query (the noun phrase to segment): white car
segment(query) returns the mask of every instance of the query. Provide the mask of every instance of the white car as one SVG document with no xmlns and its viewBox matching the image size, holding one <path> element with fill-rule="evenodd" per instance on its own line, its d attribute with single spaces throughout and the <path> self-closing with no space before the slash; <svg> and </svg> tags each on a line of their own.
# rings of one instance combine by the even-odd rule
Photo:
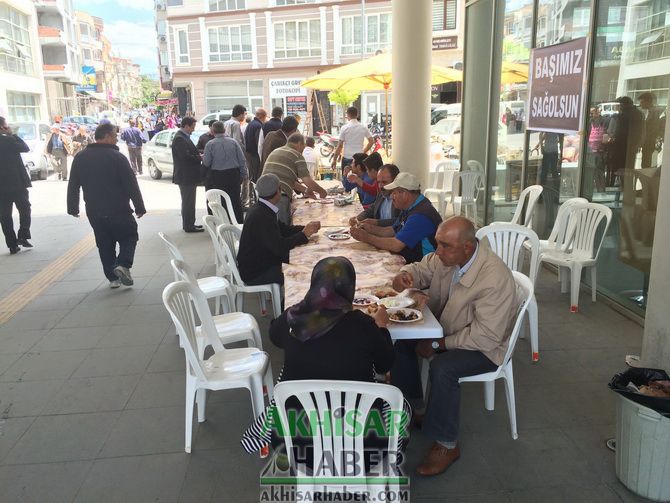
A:
<svg viewBox="0 0 670 503">
<path fill-rule="evenodd" d="M 215 120 L 224 122 L 232 117 L 232 110 L 221 110 L 221 111 L 208 114 L 203 117 L 199 122 L 199 127 L 203 126 L 207 129 L 211 120 Z"/>
<path fill-rule="evenodd" d="M 29 146 L 30 150 L 29 152 L 21 154 L 26 169 L 29 170 L 31 179 L 43 180 L 47 178 L 49 169 L 49 164 L 46 149 L 46 144 L 51 136 L 51 129 L 49 124 L 35 121 L 31 122 L 21 122 L 11 123 L 12 130 Z"/>
<path fill-rule="evenodd" d="M 175 128 L 161 131 L 151 138 L 152 139 L 143 145 L 142 152 L 143 164 L 146 166 L 150 176 L 154 179 L 159 180 L 165 175 L 172 175 L 174 170 L 171 146 L 174 136 L 179 129 Z M 200 137 L 206 131 L 202 130 L 196 130 L 191 135 L 191 139 L 195 145 Z"/>
</svg>

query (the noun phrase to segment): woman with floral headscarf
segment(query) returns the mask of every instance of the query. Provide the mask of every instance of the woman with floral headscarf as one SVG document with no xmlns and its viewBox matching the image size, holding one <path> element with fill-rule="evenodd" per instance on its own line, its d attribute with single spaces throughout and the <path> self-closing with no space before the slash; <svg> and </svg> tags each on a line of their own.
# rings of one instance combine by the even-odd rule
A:
<svg viewBox="0 0 670 503">
<path fill-rule="evenodd" d="M 393 344 L 387 327 L 388 317 L 385 308 L 380 307 L 373 318 L 361 311 L 353 309 L 356 276 L 352 263 L 344 257 L 328 257 L 318 262 L 312 272 L 310 288 L 301 302 L 289 308 L 270 324 L 270 340 L 284 351 L 284 365 L 277 381 L 304 380 L 344 380 L 374 382 L 376 373 L 384 373 L 391 369 L 394 358 Z M 247 452 L 256 452 L 267 444 L 279 445 L 282 439 L 274 434 L 273 400 L 270 406 L 244 433 L 241 443 Z M 400 426 L 406 427 L 410 412 L 407 405 L 406 419 Z M 299 407 L 298 402 L 289 400 L 287 407 Z M 294 445 L 305 445 L 304 441 L 294 440 Z M 386 446 L 383 440 L 379 442 L 372 441 L 376 444 Z M 407 439 L 401 434 L 403 444 Z"/>
</svg>

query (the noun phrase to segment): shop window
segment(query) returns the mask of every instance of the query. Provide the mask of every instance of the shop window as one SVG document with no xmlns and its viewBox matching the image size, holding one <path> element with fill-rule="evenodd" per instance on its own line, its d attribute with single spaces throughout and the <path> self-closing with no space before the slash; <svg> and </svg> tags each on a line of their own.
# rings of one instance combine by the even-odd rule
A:
<svg viewBox="0 0 670 503">
<path fill-rule="evenodd" d="M 321 56 L 321 33 L 320 22 L 317 18 L 316 20 L 294 21 L 274 23 L 275 43 L 275 59 L 295 58 L 300 57 Z"/>
<path fill-rule="evenodd" d="M 251 59 L 251 40 L 250 25 L 241 25 L 239 26 L 229 26 L 216 28 L 208 30 L 210 48 L 209 61 L 214 62 L 246 61 Z"/>
<path fill-rule="evenodd" d="M 208 113 L 231 110 L 237 104 L 242 104 L 249 110 L 253 111 L 263 103 L 263 80 L 241 80 L 239 81 L 227 81 L 207 82 L 205 88 L 206 96 L 205 100 Z"/>
<path fill-rule="evenodd" d="M 457 0 L 433 0 L 432 7 L 432 30 L 435 31 L 452 30 L 456 29 L 457 11 Z"/>
</svg>

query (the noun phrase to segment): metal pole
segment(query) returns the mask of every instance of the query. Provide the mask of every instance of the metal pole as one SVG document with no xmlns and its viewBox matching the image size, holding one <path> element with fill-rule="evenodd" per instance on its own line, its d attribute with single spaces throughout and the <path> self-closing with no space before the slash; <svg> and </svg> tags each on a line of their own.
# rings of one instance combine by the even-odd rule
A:
<svg viewBox="0 0 670 503">
<path fill-rule="evenodd" d="M 389 134 L 388 127 L 389 123 L 388 112 L 388 84 L 384 84 L 385 94 L 385 148 L 387 156 L 389 151 Z"/>
</svg>

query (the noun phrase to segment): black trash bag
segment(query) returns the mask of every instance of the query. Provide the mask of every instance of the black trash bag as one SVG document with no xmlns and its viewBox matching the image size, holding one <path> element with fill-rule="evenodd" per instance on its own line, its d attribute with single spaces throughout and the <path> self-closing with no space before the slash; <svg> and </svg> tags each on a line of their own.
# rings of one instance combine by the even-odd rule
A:
<svg viewBox="0 0 670 503">
<path fill-rule="evenodd" d="M 665 380 L 669 380 L 670 376 L 664 371 L 659 369 L 639 368 L 631 368 L 626 371 L 615 375 L 609 384 L 610 389 L 641 405 L 649 408 L 667 417 L 670 417 L 670 398 L 647 396 L 625 388 L 631 382 L 638 387 L 646 385 L 651 381 Z"/>
</svg>

